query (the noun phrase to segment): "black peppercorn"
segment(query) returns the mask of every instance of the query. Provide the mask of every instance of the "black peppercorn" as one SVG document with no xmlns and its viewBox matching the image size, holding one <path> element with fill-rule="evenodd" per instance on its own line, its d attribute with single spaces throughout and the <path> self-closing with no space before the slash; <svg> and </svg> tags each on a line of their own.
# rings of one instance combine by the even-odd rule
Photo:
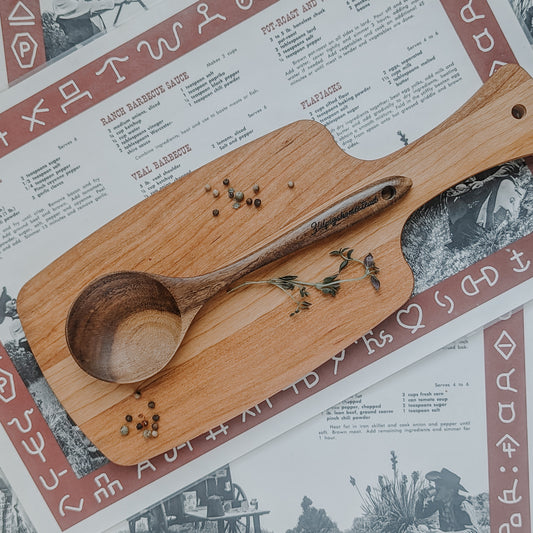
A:
<svg viewBox="0 0 533 533">
<path fill-rule="evenodd" d="M 152 419 L 156 422 L 160 420 L 160 416 L 158 414 L 154 414 L 152 417 Z"/>
<path fill-rule="evenodd" d="M 148 401 L 148 407 L 152 409 L 155 408 L 155 403 L 154 401 L 150 401 L 149 403 Z"/>
<path fill-rule="evenodd" d="M 227 186 L 228 184 L 229 186 L 230 180 L 227 178 L 226 178 L 223 180 L 223 184 Z"/>
<path fill-rule="evenodd" d="M 155 422 L 151 424 L 153 425 L 151 426 L 153 430 L 157 430 L 158 428 L 158 423 Z"/>
<path fill-rule="evenodd" d="M 133 418 L 132 415 L 127 414 L 125 418 L 127 422 L 131 422 Z"/>
<path fill-rule="evenodd" d="M 219 211 L 218 209 L 214 209 L 212 212 L 213 216 L 216 217 L 219 215 Z"/>
<path fill-rule="evenodd" d="M 261 203 L 261 200 L 258 198 L 257 197 L 254 201 L 254 206 L 256 207 L 260 207 Z"/>
<path fill-rule="evenodd" d="M 252 198 L 247 198 L 246 200 L 246 204 L 248 205 L 252 205 L 253 201 Z"/>
<path fill-rule="evenodd" d="M 143 424 L 139 422 L 139 423 L 136 424 L 136 429 L 139 430 L 143 429 Z"/>
</svg>

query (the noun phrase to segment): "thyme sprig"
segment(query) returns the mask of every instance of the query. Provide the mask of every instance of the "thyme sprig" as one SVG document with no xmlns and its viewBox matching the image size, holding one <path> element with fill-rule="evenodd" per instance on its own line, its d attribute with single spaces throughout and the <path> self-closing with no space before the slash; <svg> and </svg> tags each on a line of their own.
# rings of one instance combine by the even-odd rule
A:
<svg viewBox="0 0 533 533">
<path fill-rule="evenodd" d="M 335 297 L 339 291 L 342 283 L 355 282 L 369 278 L 371 283 L 375 290 L 379 290 L 380 286 L 380 282 L 378 278 L 379 269 L 376 265 L 371 252 L 362 260 L 353 257 L 353 249 L 345 247 L 330 252 L 329 255 L 337 257 L 341 260 L 337 272 L 324 278 L 320 281 L 316 282 L 312 282 L 300 280 L 297 275 L 286 275 L 265 280 L 251 281 L 244 282 L 228 290 L 229 293 L 247 286 L 261 284 L 272 285 L 279 288 L 289 296 L 294 302 L 296 306 L 294 310 L 289 316 L 293 316 L 301 311 L 309 308 L 312 304 L 308 299 L 310 295 L 308 289 L 313 288 L 325 295 Z M 343 279 L 339 277 L 341 273 L 351 263 L 356 263 L 360 265 L 364 268 L 364 273 L 362 276 Z M 293 293 L 297 291 L 296 295 Z"/>
</svg>

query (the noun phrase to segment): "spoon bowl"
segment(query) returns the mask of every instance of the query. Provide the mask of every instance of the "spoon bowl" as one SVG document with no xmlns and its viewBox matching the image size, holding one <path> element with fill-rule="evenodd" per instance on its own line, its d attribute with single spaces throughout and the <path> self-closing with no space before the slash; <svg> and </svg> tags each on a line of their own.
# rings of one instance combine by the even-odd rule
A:
<svg viewBox="0 0 533 533">
<path fill-rule="evenodd" d="M 343 230 L 393 204 L 411 188 L 411 179 L 395 176 L 376 182 L 338 201 L 258 250 L 227 266 L 210 273 L 190 278 L 172 278 L 149 273 L 130 271 L 114 272 L 95 279 L 82 290 L 70 308 L 66 322 L 66 339 L 69 350 L 80 367 L 92 376 L 105 381 L 124 383 L 138 382 L 150 377 L 165 367 L 175 354 L 196 314 L 209 298 L 238 279 L 263 266 L 333 234 Z"/>
<path fill-rule="evenodd" d="M 68 346 L 80 366 L 92 376 L 108 381 L 123 382 L 125 371 L 129 374 L 126 382 L 137 381 L 147 374 L 152 374 L 160 368 L 161 360 L 170 360 L 179 346 L 182 335 L 182 318 L 180 310 L 170 290 L 160 279 L 142 272 L 122 271 L 99 277 L 85 287 L 71 307 L 66 325 L 66 338 Z M 137 377 L 133 371 L 137 368 L 141 369 Z"/>
</svg>

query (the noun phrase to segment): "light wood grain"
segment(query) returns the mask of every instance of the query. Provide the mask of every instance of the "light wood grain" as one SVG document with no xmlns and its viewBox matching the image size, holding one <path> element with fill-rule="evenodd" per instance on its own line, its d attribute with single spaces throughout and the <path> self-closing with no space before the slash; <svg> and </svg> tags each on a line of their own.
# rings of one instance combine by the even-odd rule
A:
<svg viewBox="0 0 533 533">
<path fill-rule="evenodd" d="M 416 142 L 384 158 L 372 161 L 356 160 L 338 149 L 327 129 L 309 120 L 291 124 L 216 160 L 166 188 L 121 215 L 61 257 L 25 285 L 18 297 L 18 308 L 30 345 L 48 382 L 73 419 L 106 456 L 119 464 L 132 464 L 157 455 L 233 417 L 301 378 L 394 312 L 411 296 L 413 277 L 399 246 L 402 229 L 408 217 L 419 207 L 445 189 L 485 169 L 533 153 L 533 83 L 525 72 L 514 65 L 501 68 L 473 98 L 448 120 Z M 197 315 L 178 352 L 164 370 L 142 384 L 118 385 L 91 378 L 76 365 L 65 344 L 65 323 L 69 307 L 83 287 L 96 277 L 118 270 L 135 270 L 168 276 L 196 276 L 217 269 L 253 252 L 316 212 L 340 200 L 345 195 L 380 179 L 398 175 L 410 178 L 414 184 L 408 195 L 394 206 L 351 229 L 254 272 L 247 279 L 264 279 L 294 273 L 305 279 L 321 279 L 338 265 L 328 255 L 330 251 L 348 245 L 360 259 L 371 251 L 380 270 L 381 289 L 377 292 L 367 283 L 346 284 L 335 298 L 315 296 L 310 310 L 289 319 L 292 304 L 278 289 L 259 286 L 229 294 L 223 291 L 215 295 Z M 118 431 L 126 413 L 138 413 L 140 403 L 131 394 L 140 386 L 144 401 L 155 400 L 162 421 L 159 438 L 146 440 L 138 435 L 121 436 Z M 224 176 L 238 189 L 249 190 L 255 182 L 261 185 L 262 208 L 233 209 L 230 203 L 204 192 L 206 182 L 221 189 Z M 512 108 L 520 104 L 526 112 L 524 118 L 513 118 Z M 219 217 L 211 217 L 212 208 L 220 209 Z M 286 187 L 289 180 L 296 182 L 294 190 Z"/>
<path fill-rule="evenodd" d="M 324 210 L 255 251 L 220 269 L 194 277 L 170 277 L 135 271 L 119 271 L 98 277 L 83 289 L 71 306 L 66 321 L 66 335 L 67 345 L 74 359 L 85 372 L 99 379 L 119 383 L 131 383 L 148 379 L 167 365 L 178 349 L 196 315 L 210 298 L 249 273 L 353 226 L 368 217 L 375 215 L 400 200 L 410 189 L 413 183 L 408 178 L 395 176 L 363 188 Z M 376 269 L 371 256 L 367 256 L 371 261 L 367 268 L 359 259 L 363 271 L 356 276 L 368 275 L 377 287 Z M 355 259 L 346 255 L 346 260 Z"/>
</svg>

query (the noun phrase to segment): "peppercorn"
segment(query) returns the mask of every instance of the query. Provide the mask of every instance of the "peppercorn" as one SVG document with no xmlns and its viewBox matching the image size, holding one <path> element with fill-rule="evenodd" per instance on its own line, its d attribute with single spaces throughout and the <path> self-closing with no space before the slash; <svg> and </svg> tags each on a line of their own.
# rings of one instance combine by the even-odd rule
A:
<svg viewBox="0 0 533 533">
<path fill-rule="evenodd" d="M 244 193 L 240 191 L 237 191 L 235 194 L 235 198 L 238 202 L 242 202 L 242 201 L 244 198 Z"/>
<path fill-rule="evenodd" d="M 225 186 L 229 185 L 230 181 L 228 178 L 224 178 L 223 183 Z"/>
<path fill-rule="evenodd" d="M 125 420 L 128 422 L 131 422 L 133 418 L 132 416 L 128 414 L 128 415 L 125 416 Z"/>
<path fill-rule="evenodd" d="M 141 396 L 141 392 L 137 390 L 136 390 L 133 395 L 135 399 L 139 399 Z"/>
<path fill-rule="evenodd" d="M 151 436 L 154 438 L 157 438 L 158 436 L 158 431 L 154 430 L 151 432 Z"/>
<path fill-rule="evenodd" d="M 233 204 L 233 208 L 236 209 L 240 208 L 241 204 L 239 202 L 236 202 Z"/>
<path fill-rule="evenodd" d="M 152 419 L 156 422 L 160 420 L 160 416 L 158 414 L 154 414 L 152 417 Z"/>
<path fill-rule="evenodd" d="M 155 408 L 155 403 L 154 401 L 150 401 L 149 403 L 148 401 L 148 407 L 151 409 Z"/>
<path fill-rule="evenodd" d="M 287 185 L 288 185 L 289 188 L 293 188 L 294 187 L 294 183 L 293 181 L 289 181 Z"/>
<path fill-rule="evenodd" d="M 143 424 L 139 422 L 139 423 L 136 424 L 136 428 L 137 430 L 141 430 L 143 428 Z"/>
<path fill-rule="evenodd" d="M 144 438 L 150 438 L 152 435 L 152 431 L 150 430 L 145 430 L 143 433 Z"/>
<path fill-rule="evenodd" d="M 124 425 L 120 428 L 120 433 L 125 436 L 129 434 L 129 430 L 128 426 Z"/>
<path fill-rule="evenodd" d="M 233 199 L 235 195 L 234 191 L 232 190 L 228 190 L 228 197 L 231 199 Z"/>
<path fill-rule="evenodd" d="M 220 194 L 218 190 L 216 189 L 214 189 L 212 193 L 215 198 L 217 198 L 219 195 Z"/>
<path fill-rule="evenodd" d="M 255 184 L 256 185 L 253 185 L 252 189 L 254 193 L 258 193 L 260 189 L 259 185 Z"/>
<path fill-rule="evenodd" d="M 214 209 L 212 212 L 213 216 L 216 217 L 219 215 L 219 211 L 218 209 Z"/>
<path fill-rule="evenodd" d="M 145 427 L 149 426 L 148 425 L 148 421 L 147 420 L 143 420 L 142 425 Z"/>
<path fill-rule="evenodd" d="M 257 197 L 254 201 L 254 206 L 256 207 L 260 207 L 261 205 L 261 200 L 258 198 Z"/>
<path fill-rule="evenodd" d="M 248 205 L 252 205 L 253 201 L 252 198 L 247 198 L 246 200 L 246 204 Z"/>
<path fill-rule="evenodd" d="M 153 425 L 151 426 L 153 430 L 157 430 L 158 428 L 158 424 L 159 423 L 155 422 L 151 424 Z"/>
<path fill-rule="evenodd" d="M 208 192 L 211 190 L 211 186 L 210 184 L 206 184 L 204 187 L 205 191 Z"/>
</svg>

